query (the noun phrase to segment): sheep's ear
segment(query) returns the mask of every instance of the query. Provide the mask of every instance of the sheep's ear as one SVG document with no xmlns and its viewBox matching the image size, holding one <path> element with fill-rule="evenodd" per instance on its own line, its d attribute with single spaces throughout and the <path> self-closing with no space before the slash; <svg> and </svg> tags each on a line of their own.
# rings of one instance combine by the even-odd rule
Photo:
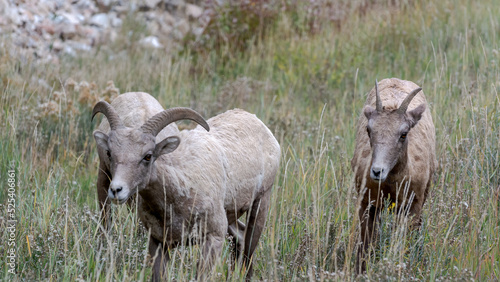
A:
<svg viewBox="0 0 500 282">
<path fill-rule="evenodd" d="M 421 118 L 423 114 L 426 109 L 426 105 L 424 104 L 420 104 L 419 106 L 412 110 L 407 112 L 407 115 L 410 121 L 410 126 L 412 127 L 416 125 Z"/>
<path fill-rule="evenodd" d="M 170 136 L 172 137 L 168 137 L 156 145 L 153 155 L 155 156 L 153 157 L 157 157 L 164 154 L 170 153 L 176 149 L 180 143 L 180 139 L 179 138 L 175 136 Z"/>
<path fill-rule="evenodd" d="M 105 151 L 108 150 L 109 150 L 108 143 L 108 136 L 102 132 L 100 131 L 95 131 L 93 134 L 95 140 L 99 148 Z"/>
<path fill-rule="evenodd" d="M 365 106 L 363 110 L 364 115 L 365 115 L 368 120 L 374 115 L 375 112 L 376 114 L 376 109 L 370 106 Z"/>
</svg>

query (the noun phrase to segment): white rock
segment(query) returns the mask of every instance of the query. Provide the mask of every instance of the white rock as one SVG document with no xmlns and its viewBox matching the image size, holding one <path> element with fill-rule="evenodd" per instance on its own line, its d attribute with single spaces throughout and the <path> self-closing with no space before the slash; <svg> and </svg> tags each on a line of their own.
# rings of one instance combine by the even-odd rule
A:
<svg viewBox="0 0 500 282">
<path fill-rule="evenodd" d="M 184 36 L 189 32 L 190 28 L 189 22 L 185 19 L 181 19 L 177 21 L 174 27 L 177 31 L 178 31 Z"/>
<path fill-rule="evenodd" d="M 112 27 L 120 27 L 122 24 L 122 19 L 119 18 L 116 13 L 111 13 L 109 14 L 110 16 L 110 23 Z"/>
<path fill-rule="evenodd" d="M 169 12 L 165 11 L 161 11 L 147 12 L 143 13 L 145 20 L 150 21 L 156 21 L 161 24 L 165 23 L 170 25 L 174 25 L 177 21 Z"/>
<path fill-rule="evenodd" d="M 137 5 L 134 4 L 134 3 L 130 3 L 126 6 L 113 6 L 113 11 L 115 11 L 118 15 L 122 16 L 123 14 L 124 16 L 130 13 L 134 13 L 137 9 Z"/>
<path fill-rule="evenodd" d="M 33 25 L 34 23 L 35 25 L 38 24 L 43 21 L 44 18 L 42 16 L 35 14 L 34 17 Z"/>
<path fill-rule="evenodd" d="M 201 36 L 203 34 L 204 30 L 204 28 L 200 27 L 195 27 L 197 28 L 193 28 L 191 32 L 197 37 Z"/>
<path fill-rule="evenodd" d="M 100 14 L 96 14 L 90 18 L 90 24 L 93 25 L 100 27 L 105 28 L 109 27 L 110 24 L 109 17 L 107 14 L 103 13 L 98 13 Z"/>
<path fill-rule="evenodd" d="M 23 23 L 32 23 L 34 20 L 34 16 L 32 12 L 27 9 L 21 7 L 18 11 L 19 11 L 19 15 L 22 22 Z"/>
<path fill-rule="evenodd" d="M 71 39 L 74 38 L 77 33 L 77 29 L 76 29 L 75 25 L 71 24 L 66 24 L 68 25 L 63 25 L 61 31 L 61 37 L 65 40 Z"/>
<path fill-rule="evenodd" d="M 110 10 L 111 8 L 112 0 L 96 0 L 96 3 L 99 9 L 102 11 L 106 12 Z"/>
<path fill-rule="evenodd" d="M 57 1 L 43 0 L 41 1 L 37 1 L 36 7 L 38 11 L 42 14 L 54 13 L 56 10 L 56 8 L 58 5 Z"/>
<path fill-rule="evenodd" d="M 96 3 L 100 5 L 109 6 L 114 2 L 116 1 L 110 0 L 96 0 Z"/>
<path fill-rule="evenodd" d="M 77 54 L 74 49 L 70 46 L 69 45 L 65 45 L 63 49 L 63 51 L 64 53 L 73 57 L 75 57 Z"/>
<path fill-rule="evenodd" d="M 158 34 L 159 30 L 160 30 L 161 26 L 158 22 L 154 21 L 151 21 L 147 23 L 147 28 L 150 34 Z"/>
<path fill-rule="evenodd" d="M 200 7 L 196 5 L 190 4 L 186 4 L 186 14 L 188 17 L 196 19 L 197 18 L 201 16 L 203 12 L 203 9 Z"/>
<path fill-rule="evenodd" d="M 161 12 L 150 11 L 146 11 L 148 12 L 141 13 L 142 18 L 143 18 L 147 21 L 151 21 L 157 18 L 160 13 Z"/>
<path fill-rule="evenodd" d="M 71 42 L 67 42 L 67 46 L 69 46 L 74 49 L 76 50 L 89 52 L 90 51 L 92 50 L 91 46 L 87 44 L 82 42 L 70 41 Z"/>
<path fill-rule="evenodd" d="M 142 0 L 140 4 L 143 4 L 140 6 L 144 6 L 150 9 L 154 9 L 158 4 L 159 2 L 160 4 L 161 0 Z"/>
<path fill-rule="evenodd" d="M 75 24 L 73 25 L 80 24 L 82 21 L 83 23 L 84 18 L 82 15 L 67 13 L 65 12 L 60 14 L 60 17 L 58 17 L 57 16 L 56 21 L 58 21 L 66 23 Z"/>
<path fill-rule="evenodd" d="M 10 6 L 8 0 L 0 0 L 0 15 L 4 15 L 7 14 L 7 10 L 9 7 Z"/>
<path fill-rule="evenodd" d="M 164 25 L 161 25 L 160 31 L 162 35 L 166 35 L 167 36 L 171 34 L 173 30 L 173 29 L 170 25 L 166 24 L 162 24 Z"/>
<path fill-rule="evenodd" d="M 56 51 L 57 52 L 61 51 L 64 47 L 63 41 L 62 43 L 60 40 L 57 40 L 53 42 L 52 46 L 52 50 Z"/>
<path fill-rule="evenodd" d="M 16 7 L 11 7 L 7 13 L 6 11 L 6 17 L 8 22 L 13 24 L 19 26 L 22 24 L 22 19 L 19 13 L 19 9 Z"/>
<path fill-rule="evenodd" d="M 54 24 L 54 23 L 47 19 L 46 18 L 43 22 L 39 23 L 37 27 L 35 29 L 38 33 L 43 35 L 46 34 L 53 35 L 56 31 L 56 27 Z"/>
<path fill-rule="evenodd" d="M 163 48 L 163 46 L 159 41 L 159 39 L 155 36 L 149 36 L 140 40 L 139 43 L 142 46 L 148 48 L 158 49 Z"/>
</svg>

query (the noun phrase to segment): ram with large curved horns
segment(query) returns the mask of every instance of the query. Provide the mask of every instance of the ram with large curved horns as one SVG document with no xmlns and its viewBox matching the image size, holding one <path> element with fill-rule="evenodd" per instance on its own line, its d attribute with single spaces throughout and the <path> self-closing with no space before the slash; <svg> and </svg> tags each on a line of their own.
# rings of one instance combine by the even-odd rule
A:
<svg viewBox="0 0 500 282">
<path fill-rule="evenodd" d="M 361 204 L 359 210 L 359 220 L 361 224 L 360 246 L 358 250 L 356 269 L 364 272 L 366 265 L 365 256 L 376 235 L 378 216 L 382 207 L 387 200 L 394 204 L 397 211 L 413 217 L 411 225 L 414 229 L 420 225 L 420 215 L 428 193 L 434 171 L 437 165 L 435 153 L 435 129 L 425 96 L 421 90 L 415 83 L 395 78 L 383 80 L 375 85 L 368 95 L 363 111 L 358 120 L 357 127 L 355 151 L 350 165 L 355 174 L 355 183 L 361 199 Z"/>
<path fill-rule="evenodd" d="M 198 263 L 198 275 L 204 275 L 211 269 L 215 259 L 220 255 L 223 242 L 227 233 L 233 236 L 235 257 L 242 260 L 247 270 L 247 279 L 252 275 L 252 256 L 264 227 L 269 205 L 271 189 L 278 169 L 280 157 L 280 146 L 268 128 L 254 115 L 238 109 L 225 112 L 206 121 L 196 112 L 187 108 L 175 108 L 164 110 L 150 94 L 135 92 L 120 95 L 111 104 L 101 101 L 95 105 L 93 114 L 102 113 L 107 117 L 94 133 L 100 160 L 100 167 L 97 186 L 104 222 L 109 221 L 109 200 L 118 204 L 126 203 L 133 195 L 137 195 L 137 208 L 139 217 L 150 232 L 149 253 L 154 258 L 152 279 L 156 281 L 166 278 L 165 266 L 169 259 L 168 250 L 192 240 L 202 244 L 202 258 Z M 181 119 L 195 120 L 199 125 L 195 129 L 179 131 L 174 122 Z M 246 223 L 238 219 L 246 213 Z"/>
</svg>

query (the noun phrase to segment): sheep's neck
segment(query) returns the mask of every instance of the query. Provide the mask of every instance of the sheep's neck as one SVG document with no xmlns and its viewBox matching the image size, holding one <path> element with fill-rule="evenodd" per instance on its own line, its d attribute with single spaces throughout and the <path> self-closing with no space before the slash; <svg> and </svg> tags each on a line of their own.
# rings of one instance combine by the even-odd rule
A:
<svg viewBox="0 0 500 282">
<path fill-rule="evenodd" d="M 158 195 L 152 191 L 154 189 L 149 189 L 147 188 L 139 192 L 139 194 L 143 200 L 142 204 L 148 207 L 148 210 L 157 210 L 159 211 L 163 209 L 164 204 L 164 199 L 163 195 Z"/>
<path fill-rule="evenodd" d="M 169 179 L 164 175 L 168 175 L 168 173 L 160 176 L 157 169 L 153 169 L 150 179 L 149 183 L 146 188 L 138 192 L 145 202 L 144 203 L 154 210 L 163 210 L 165 206 L 174 203 L 175 199 L 178 195 L 178 191 L 172 189 L 173 185 L 171 185 Z"/>
<path fill-rule="evenodd" d="M 409 172 L 408 165 L 408 152 L 407 150 L 408 146 L 405 146 L 402 151 L 400 155 L 396 164 L 389 175 L 389 182 L 400 181 L 401 181 L 401 178 L 408 175 L 408 170 Z"/>
</svg>

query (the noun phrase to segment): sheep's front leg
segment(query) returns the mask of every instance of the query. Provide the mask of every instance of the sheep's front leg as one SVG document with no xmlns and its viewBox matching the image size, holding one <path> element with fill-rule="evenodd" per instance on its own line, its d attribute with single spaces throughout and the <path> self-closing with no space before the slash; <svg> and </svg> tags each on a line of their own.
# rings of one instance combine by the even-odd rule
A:
<svg viewBox="0 0 500 282">
<path fill-rule="evenodd" d="M 219 234 L 215 234 L 211 233 L 206 235 L 206 238 L 204 243 L 202 252 L 202 256 L 198 262 L 197 271 L 197 279 L 201 281 L 205 281 L 208 279 L 208 275 L 212 268 L 216 260 L 221 254 L 225 237 Z"/>
<path fill-rule="evenodd" d="M 226 214 L 222 203 L 219 209 L 206 218 L 206 221 L 202 221 L 199 225 L 204 227 L 200 234 L 204 234 L 204 238 L 201 238 L 202 250 L 202 255 L 198 262 L 197 269 L 197 280 L 203 281 L 207 280 L 215 262 L 222 252 L 224 240 L 228 230 L 228 224 Z"/>
<path fill-rule="evenodd" d="M 159 241 L 150 236 L 149 245 L 149 253 L 152 258 L 154 258 L 153 267 L 153 272 L 151 281 L 162 281 L 167 280 L 166 273 L 166 265 L 170 258 L 168 253 L 168 249 L 164 248 L 164 245 Z"/>
<path fill-rule="evenodd" d="M 376 227 L 378 220 L 378 215 L 376 207 L 370 206 L 367 210 L 367 206 L 362 204 L 359 210 L 359 218 L 361 230 L 360 235 L 360 242 L 361 244 L 358 248 L 356 264 L 356 269 L 357 273 L 362 273 L 366 271 L 366 260 L 368 255 L 368 251 L 371 245 L 375 240 L 376 233 L 377 227 Z"/>
<path fill-rule="evenodd" d="M 409 214 L 408 215 L 411 219 L 410 228 L 412 231 L 417 230 L 420 228 L 422 221 L 421 219 L 422 203 L 414 199 L 414 200 L 409 210 Z"/>
</svg>

